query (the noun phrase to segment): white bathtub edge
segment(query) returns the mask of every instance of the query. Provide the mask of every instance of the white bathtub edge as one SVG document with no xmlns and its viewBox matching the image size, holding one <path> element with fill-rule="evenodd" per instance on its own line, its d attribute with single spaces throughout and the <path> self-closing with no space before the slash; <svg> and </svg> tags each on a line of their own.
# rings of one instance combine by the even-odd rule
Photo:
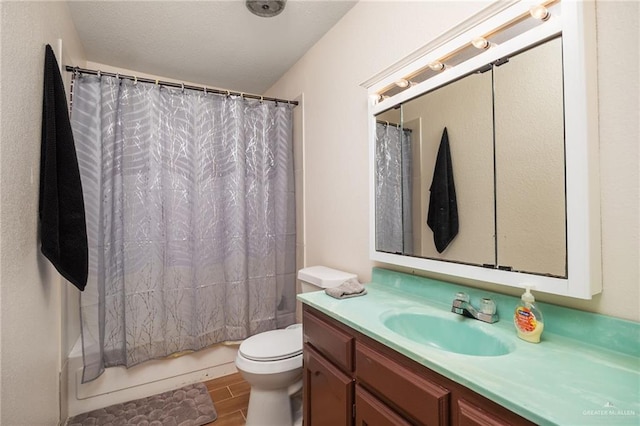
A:
<svg viewBox="0 0 640 426">
<path fill-rule="evenodd" d="M 82 371 L 82 353 L 79 339 L 71 352 L 66 366 L 67 390 L 67 416 L 71 417 L 86 412 L 111 405 L 145 397 L 193 383 L 205 381 L 236 372 L 235 361 L 238 345 L 219 345 L 176 358 L 150 361 L 131 368 L 117 367 L 108 368 L 98 379 L 81 385 Z"/>
</svg>

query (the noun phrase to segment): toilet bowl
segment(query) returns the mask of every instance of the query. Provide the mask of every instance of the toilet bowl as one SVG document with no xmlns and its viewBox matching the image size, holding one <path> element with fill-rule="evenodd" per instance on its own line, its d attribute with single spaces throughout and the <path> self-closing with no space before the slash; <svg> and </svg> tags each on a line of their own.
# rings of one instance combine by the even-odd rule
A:
<svg viewBox="0 0 640 426">
<path fill-rule="evenodd" d="M 268 331 L 252 336 L 241 343 L 236 359 L 236 366 L 251 387 L 246 426 L 281 426 L 294 425 L 296 413 L 292 413 L 290 397 L 302 387 L 302 327 L 298 325 L 287 329 Z"/>
<path fill-rule="evenodd" d="M 241 343 L 236 358 L 236 367 L 251 387 L 246 426 L 296 426 L 302 423 L 301 403 L 292 403 L 292 396 L 300 397 L 302 385 L 302 358 L 303 340 L 301 324 L 294 324 L 285 329 L 268 331 L 251 336 Z M 324 288 L 336 286 L 349 279 L 357 276 L 322 266 L 301 269 L 298 273 L 298 277 L 301 281 L 303 292 L 320 290 Z"/>
</svg>

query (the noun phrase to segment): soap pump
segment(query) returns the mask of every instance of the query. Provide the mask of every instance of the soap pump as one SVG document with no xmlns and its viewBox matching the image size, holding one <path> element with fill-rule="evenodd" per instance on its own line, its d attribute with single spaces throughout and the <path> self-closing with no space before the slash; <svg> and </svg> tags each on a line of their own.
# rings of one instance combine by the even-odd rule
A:
<svg viewBox="0 0 640 426">
<path fill-rule="evenodd" d="M 514 322 L 517 332 L 518 337 L 526 341 L 533 343 L 539 343 L 544 328 L 544 324 L 542 314 L 535 304 L 535 299 L 533 295 L 530 291 L 530 287 L 526 285 L 526 291 L 521 297 L 521 301 L 516 308 L 514 314 Z"/>
</svg>

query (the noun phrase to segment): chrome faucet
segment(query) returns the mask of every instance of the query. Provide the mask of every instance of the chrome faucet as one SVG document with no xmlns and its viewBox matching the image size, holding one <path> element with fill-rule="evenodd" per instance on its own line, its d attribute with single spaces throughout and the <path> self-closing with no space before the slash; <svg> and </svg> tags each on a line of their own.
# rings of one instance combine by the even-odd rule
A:
<svg viewBox="0 0 640 426">
<path fill-rule="evenodd" d="M 470 297 L 465 293 L 459 291 L 456 295 L 452 305 L 451 311 L 457 314 L 489 323 L 493 323 L 497 322 L 499 318 L 496 310 L 496 306 L 494 301 L 488 298 L 482 298 L 480 309 L 474 308 L 470 301 Z"/>
</svg>

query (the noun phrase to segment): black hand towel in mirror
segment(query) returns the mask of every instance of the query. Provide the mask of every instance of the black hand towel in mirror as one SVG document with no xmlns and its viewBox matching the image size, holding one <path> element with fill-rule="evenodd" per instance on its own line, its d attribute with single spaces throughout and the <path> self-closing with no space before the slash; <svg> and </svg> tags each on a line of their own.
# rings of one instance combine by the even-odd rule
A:
<svg viewBox="0 0 640 426">
<path fill-rule="evenodd" d="M 51 262 L 61 275 L 82 291 L 86 286 L 88 271 L 88 249 L 84 206 L 81 182 L 63 82 L 52 47 L 47 44 L 45 56 L 41 150 L 39 208 L 39 219 L 41 239 L 41 252 Z"/>
<path fill-rule="evenodd" d="M 442 253 L 458 233 L 458 216 L 457 203 L 447 129 L 445 126 L 442 136 L 435 165 L 433 177 L 430 189 L 430 197 L 427 220 L 427 225 L 433 230 L 435 247 L 439 253 Z"/>
</svg>

